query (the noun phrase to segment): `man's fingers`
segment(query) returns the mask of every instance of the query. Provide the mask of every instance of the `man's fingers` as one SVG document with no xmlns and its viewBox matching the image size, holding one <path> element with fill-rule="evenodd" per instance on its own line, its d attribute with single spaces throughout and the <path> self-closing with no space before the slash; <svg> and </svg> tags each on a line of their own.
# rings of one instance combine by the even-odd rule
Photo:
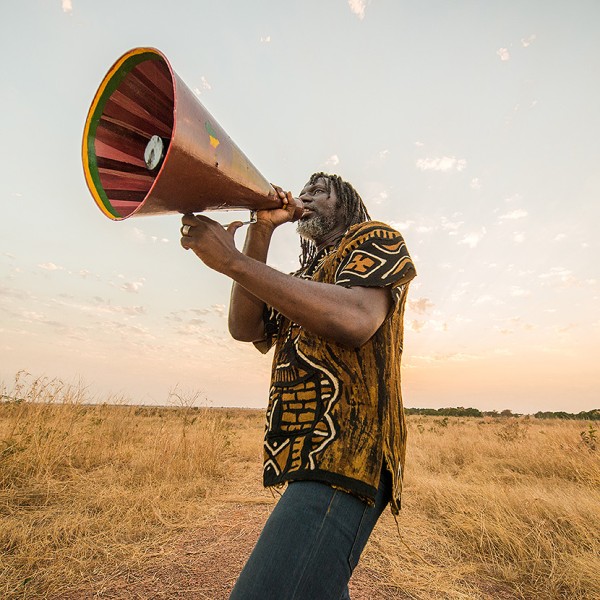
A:
<svg viewBox="0 0 600 600">
<path fill-rule="evenodd" d="M 243 226 L 243 222 L 241 221 L 234 221 L 228 225 L 226 231 L 232 235 L 233 236 L 234 236 L 236 231 L 242 226 Z"/>
<path fill-rule="evenodd" d="M 181 222 L 182 222 L 182 226 L 188 225 L 192 226 L 197 225 L 198 221 L 197 217 L 193 214 L 192 213 L 188 213 L 183 215 Z"/>
<path fill-rule="evenodd" d="M 188 214 L 184 214 L 181 221 L 183 226 L 184 225 L 197 226 L 203 222 L 206 223 L 217 223 L 213 219 L 201 214 L 196 215 L 191 213 L 186 213 Z"/>
</svg>

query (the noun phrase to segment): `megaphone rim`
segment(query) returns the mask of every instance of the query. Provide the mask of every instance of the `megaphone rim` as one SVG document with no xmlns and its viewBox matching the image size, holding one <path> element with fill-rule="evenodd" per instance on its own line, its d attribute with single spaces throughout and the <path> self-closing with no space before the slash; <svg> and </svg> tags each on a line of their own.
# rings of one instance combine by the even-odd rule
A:
<svg viewBox="0 0 600 600">
<path fill-rule="evenodd" d="M 176 76 L 170 63 L 163 52 L 153 47 L 137 47 L 129 50 L 119 57 L 107 72 L 95 94 L 87 114 L 83 135 L 82 146 L 82 161 L 86 183 L 96 204 L 105 215 L 112 220 L 119 221 L 128 218 L 138 212 L 144 204 L 145 200 L 140 203 L 135 209 L 125 216 L 119 215 L 112 206 L 108 198 L 104 199 L 98 189 L 103 187 L 96 183 L 90 167 L 90 158 L 97 156 L 94 148 L 90 144 L 90 130 L 95 120 L 94 118 L 108 86 L 114 82 L 115 77 L 126 62 L 134 57 L 146 54 L 151 54 L 163 61 L 169 71 L 175 95 L 174 100 L 173 117 L 176 113 L 177 99 L 175 92 Z M 156 182 L 156 177 L 146 195 L 147 199 Z M 173 129 L 174 134 L 176 125 L 174 118 Z M 167 148 L 167 157 L 171 149 Z"/>
</svg>

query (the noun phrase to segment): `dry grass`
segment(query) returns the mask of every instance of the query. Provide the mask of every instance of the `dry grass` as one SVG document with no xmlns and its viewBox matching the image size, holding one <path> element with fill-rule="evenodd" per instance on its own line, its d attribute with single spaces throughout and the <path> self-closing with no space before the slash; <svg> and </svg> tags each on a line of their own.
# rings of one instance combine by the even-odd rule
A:
<svg viewBox="0 0 600 600">
<path fill-rule="evenodd" d="M 182 561 L 173 555 L 181 534 L 206 526 L 214 512 L 228 502 L 265 502 L 259 488 L 262 415 L 256 411 L 192 408 L 194 397 L 175 394 L 177 408 L 157 408 L 86 404 L 85 392 L 57 381 L 37 380 L 25 384 L 22 378 L 5 395 L 23 400 L 0 403 L 0 596 L 4 598 L 62 598 L 84 588 L 101 597 L 103 587 L 121 573 L 141 571 L 146 565 Z M 400 535 L 390 514 L 383 515 L 358 569 L 372 584 L 373 598 L 541 598 L 590 599 L 600 597 L 600 453 L 581 433 L 595 429 L 590 423 L 517 419 L 412 417 L 403 511 L 398 519 Z"/>
<path fill-rule="evenodd" d="M 55 380 L 37 380 L 25 387 L 19 381 L 9 395 L 22 401 L 0 403 L 0 598 L 59 598 L 64 591 L 107 576 L 122 563 L 142 564 L 165 543 L 174 532 L 194 525 L 206 515 L 211 497 L 221 485 L 225 466 L 221 459 L 230 457 L 230 445 L 238 425 L 232 411 L 221 411 L 180 406 L 176 408 L 152 408 L 110 405 L 84 405 L 85 393 Z"/>
<path fill-rule="evenodd" d="M 418 556 L 409 554 L 405 546 L 389 534 L 391 524 L 378 530 L 366 560 L 390 575 L 387 584 L 403 590 L 409 598 L 600 598 L 600 455 L 582 440 L 581 433 L 590 427 L 585 422 L 541 421 L 530 419 L 474 419 L 415 417 L 409 419 L 410 437 L 404 508 L 398 521 L 403 538 Z"/>
</svg>

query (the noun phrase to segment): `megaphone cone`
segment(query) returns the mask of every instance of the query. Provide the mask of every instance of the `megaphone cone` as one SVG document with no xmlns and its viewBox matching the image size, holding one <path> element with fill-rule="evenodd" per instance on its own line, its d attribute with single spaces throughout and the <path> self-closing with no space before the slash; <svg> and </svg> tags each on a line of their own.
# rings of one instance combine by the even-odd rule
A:
<svg viewBox="0 0 600 600">
<path fill-rule="evenodd" d="M 222 209 L 264 209 L 281 207 L 281 202 L 272 186 L 252 164 L 174 71 L 164 55 L 154 48 L 136 48 L 126 53 L 116 61 L 103 80 L 94 98 L 86 120 L 83 138 L 82 158 L 86 182 L 96 203 L 105 215 L 114 220 L 145 214 L 185 213 Z"/>
</svg>

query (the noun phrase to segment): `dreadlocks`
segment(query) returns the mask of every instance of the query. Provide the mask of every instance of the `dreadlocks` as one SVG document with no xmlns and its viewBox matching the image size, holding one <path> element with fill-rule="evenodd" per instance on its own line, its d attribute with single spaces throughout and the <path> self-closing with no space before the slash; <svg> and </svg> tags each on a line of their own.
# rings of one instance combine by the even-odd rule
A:
<svg viewBox="0 0 600 600">
<path fill-rule="evenodd" d="M 325 180 L 328 193 L 331 193 L 332 187 L 335 192 L 337 200 L 337 208 L 343 211 L 345 222 L 347 227 L 360 223 L 371 220 L 367 210 L 360 196 L 356 191 L 351 184 L 345 181 L 337 175 L 333 174 L 327 174 L 323 172 L 317 172 L 310 176 L 309 184 L 313 185 L 320 179 Z M 301 238 L 301 252 L 300 257 L 301 268 L 304 268 L 312 261 L 316 254 L 316 247 L 313 241 L 305 238 Z"/>
</svg>

